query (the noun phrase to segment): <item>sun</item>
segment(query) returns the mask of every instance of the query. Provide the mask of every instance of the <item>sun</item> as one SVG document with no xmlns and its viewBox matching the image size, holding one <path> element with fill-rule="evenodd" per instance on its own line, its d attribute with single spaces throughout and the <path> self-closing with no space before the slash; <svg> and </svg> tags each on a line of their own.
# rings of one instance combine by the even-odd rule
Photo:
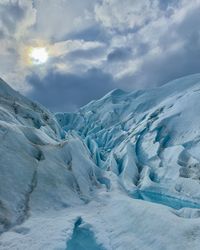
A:
<svg viewBox="0 0 200 250">
<path fill-rule="evenodd" d="M 30 49 L 29 57 L 30 57 L 32 63 L 35 64 L 43 64 L 47 62 L 48 58 L 48 52 L 46 48 L 44 47 L 34 47 Z"/>
</svg>

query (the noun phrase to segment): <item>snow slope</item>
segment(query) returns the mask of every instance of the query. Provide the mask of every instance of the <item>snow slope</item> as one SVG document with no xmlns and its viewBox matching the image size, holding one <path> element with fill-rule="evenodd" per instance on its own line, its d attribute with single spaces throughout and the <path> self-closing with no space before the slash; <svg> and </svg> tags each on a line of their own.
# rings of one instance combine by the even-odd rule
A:
<svg viewBox="0 0 200 250">
<path fill-rule="evenodd" d="M 109 93 L 101 99 L 90 103 L 82 108 L 76 113 L 59 113 L 55 116 L 40 105 L 28 100 L 17 93 L 1 80 L 0 85 L 0 223 L 1 227 L 0 250 L 17 249 L 23 250 L 54 249 L 79 250 L 86 249 L 95 250 L 128 249 L 161 250 L 191 249 L 198 250 L 200 245 L 200 158 L 199 153 L 200 120 L 199 116 L 200 106 L 200 73 L 176 80 L 156 89 L 127 93 L 121 90 L 115 90 Z"/>
<path fill-rule="evenodd" d="M 0 232 L 10 229 L 14 225 L 20 224 L 33 213 L 39 213 L 49 209 L 54 210 L 61 209 L 74 204 L 81 204 L 91 199 L 93 190 L 100 185 L 97 178 L 102 178 L 101 170 L 92 162 L 88 151 L 82 140 L 75 133 L 67 134 L 61 129 L 53 115 L 41 106 L 26 99 L 13 90 L 1 80 L 0 85 L 0 223 L 1 221 Z"/>
</svg>

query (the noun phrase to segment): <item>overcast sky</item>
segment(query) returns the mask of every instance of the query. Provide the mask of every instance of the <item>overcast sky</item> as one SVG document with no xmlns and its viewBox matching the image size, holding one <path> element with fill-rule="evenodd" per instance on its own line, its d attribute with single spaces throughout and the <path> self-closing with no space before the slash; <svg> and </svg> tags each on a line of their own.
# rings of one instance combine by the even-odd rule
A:
<svg viewBox="0 0 200 250">
<path fill-rule="evenodd" d="M 175 78 L 186 75 L 200 72 L 200 0 L 0 0 L 0 76 L 14 88 L 30 98 L 39 102 L 54 111 L 72 111 L 94 99 L 98 98 L 115 88 L 130 90 L 155 87 Z M 30 47 L 45 47 L 50 55 L 46 63 L 38 65 L 29 62 L 28 53 Z"/>
</svg>

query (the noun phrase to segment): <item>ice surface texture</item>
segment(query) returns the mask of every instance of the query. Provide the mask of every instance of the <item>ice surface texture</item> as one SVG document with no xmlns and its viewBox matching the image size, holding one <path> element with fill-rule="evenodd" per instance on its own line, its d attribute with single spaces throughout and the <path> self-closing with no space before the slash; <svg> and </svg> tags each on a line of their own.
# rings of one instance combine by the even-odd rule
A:
<svg viewBox="0 0 200 250">
<path fill-rule="evenodd" d="M 135 91 L 130 93 L 126 93 L 120 90 L 114 90 L 101 99 L 90 103 L 74 114 L 64 113 L 60 113 L 56 114 L 57 119 L 62 128 L 66 131 L 75 130 L 83 138 L 89 149 L 92 155 L 94 161 L 101 169 L 111 170 L 117 174 L 125 188 L 131 192 L 135 188 L 167 194 L 176 198 L 195 201 L 200 204 L 200 191 L 199 187 L 200 179 L 200 119 L 199 115 L 200 107 L 200 73 L 173 81 L 158 88 L 144 91 Z"/>
<path fill-rule="evenodd" d="M 75 113 L 59 113 L 54 115 L 40 105 L 30 101 L 13 90 L 4 82 L 0 79 L 0 238 L 0 249 L 4 250 L 17 249 L 30 250 L 49 249 L 77 250 L 86 249 L 116 249 L 120 250 L 129 249 L 159 250 L 164 249 L 170 250 L 187 249 L 199 250 L 200 242 L 200 118 L 200 75 L 198 74 L 176 80 L 156 89 L 127 93 L 121 90 L 114 90 L 99 100 L 93 101 Z"/>
<path fill-rule="evenodd" d="M 65 137 L 65 133 L 59 126 L 53 114 L 48 111 L 38 104 L 33 103 L 18 94 L 8 87 L 2 80 L 0 83 L 0 220 L 1 224 L 0 228 L 0 232 L 7 230 L 13 226 L 20 224 L 29 217 L 32 212 L 37 211 L 38 213 L 47 210 L 61 209 L 76 204 L 81 204 L 90 200 L 94 189 L 100 186 L 98 178 L 102 178 L 101 170 L 96 166 L 90 158 L 89 152 L 83 141 L 74 133 L 68 133 Z"/>
</svg>

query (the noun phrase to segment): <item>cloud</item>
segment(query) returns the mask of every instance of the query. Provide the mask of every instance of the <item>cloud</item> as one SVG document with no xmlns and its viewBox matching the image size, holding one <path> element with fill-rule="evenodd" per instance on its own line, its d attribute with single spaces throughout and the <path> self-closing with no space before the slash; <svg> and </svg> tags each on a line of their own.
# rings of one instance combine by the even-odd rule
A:
<svg viewBox="0 0 200 250">
<path fill-rule="evenodd" d="M 104 47 L 104 43 L 103 43 L 96 41 L 86 41 L 82 39 L 80 40 L 68 40 L 61 42 L 54 43 L 51 47 L 50 50 L 52 50 L 52 55 L 55 56 L 61 56 L 64 54 L 70 53 L 74 52 L 78 50 L 87 52 L 91 50 L 100 49 Z"/>
<path fill-rule="evenodd" d="M 57 41 L 62 40 L 68 34 L 73 32 L 74 30 L 79 31 L 88 28 L 93 25 L 92 18 L 90 13 L 94 5 L 94 0 L 83 0 L 85 1 L 75 0 L 71 1 L 65 0 L 50 0 L 46 1 L 40 0 L 36 0 L 34 5 L 37 10 L 36 33 L 45 39 L 52 39 Z"/>
<path fill-rule="evenodd" d="M 122 31 L 135 28 L 136 27 L 140 27 L 144 25 L 148 22 L 153 20 L 157 18 L 158 14 L 158 0 L 142 0 L 144 1 L 138 0 L 133 1 L 131 0 L 103 0 L 102 2 L 96 5 L 95 10 L 96 16 L 96 20 L 100 22 L 104 26 L 112 29 L 116 29 Z"/>
<path fill-rule="evenodd" d="M 42 69 L 42 67 L 35 68 L 34 71 L 37 74 L 41 76 L 45 76 L 51 68 L 55 69 L 60 72 L 64 73 L 83 74 L 91 68 L 98 68 L 106 56 L 106 46 L 104 43 L 96 41 L 72 40 L 66 40 L 66 41 L 54 43 L 55 44 L 49 44 L 47 48 L 49 53 L 49 59 Z"/>
<path fill-rule="evenodd" d="M 0 75 L 16 89 L 42 102 L 54 110 L 64 109 L 68 110 L 78 107 L 99 96 L 114 87 L 131 90 L 138 88 L 147 88 L 162 84 L 174 78 L 188 74 L 200 72 L 199 63 L 200 36 L 199 27 L 200 19 L 199 15 L 200 7 L 200 0 L 146 0 L 142 1 L 124 0 L 76 0 L 72 1 L 66 0 L 51 0 L 47 1 L 41 0 L 0 0 Z M 49 59 L 46 64 L 38 66 L 27 64 L 28 49 L 35 46 L 47 47 L 49 54 Z M 53 94 L 57 91 L 61 98 L 56 97 L 52 103 L 47 97 L 46 92 L 53 100 Z"/>
<path fill-rule="evenodd" d="M 26 31 L 30 26 L 34 24 L 36 16 L 36 12 L 33 8 L 32 3 L 31 1 L 21 0 L 12 0 L 14 1 L 6 0 L 1 0 L 0 5 L 0 29 L 3 30 L 4 34 L 10 37 L 17 38 L 14 36 L 25 35 L 21 33 Z"/>
<path fill-rule="evenodd" d="M 102 56 L 102 53 L 103 55 L 105 49 L 104 46 L 100 46 L 100 47 L 85 50 L 83 49 L 78 49 L 71 52 L 67 55 L 68 60 L 73 60 L 86 59 L 88 61 L 93 59 L 97 59 Z"/>
<path fill-rule="evenodd" d="M 93 68 L 81 75 L 75 74 L 66 74 L 58 72 L 54 70 L 50 70 L 46 76 L 42 78 L 35 74 L 29 75 L 26 80 L 30 83 L 32 87 L 32 91 L 28 93 L 29 97 L 41 103 L 53 111 L 72 111 L 94 99 L 99 98 L 115 87 L 113 79 L 111 75 L 105 73 L 98 69 Z"/>
<path fill-rule="evenodd" d="M 126 46 L 131 49 L 132 53 L 131 57 L 117 57 L 118 53 L 115 54 L 115 50 L 113 50 L 114 56 L 117 60 L 112 60 L 112 65 L 104 66 L 104 70 L 114 75 L 119 85 L 123 88 L 130 90 L 136 88 L 147 88 L 156 86 L 178 77 L 188 74 L 200 72 L 199 63 L 199 31 L 197 27 L 200 20 L 199 14 L 200 6 L 200 2 L 194 0 L 189 2 L 185 1 L 170 1 L 164 6 L 158 5 L 160 13 L 162 13 L 163 9 L 174 9 L 169 19 L 169 15 L 157 15 L 160 17 L 147 23 L 136 32 L 132 32 L 128 31 L 123 34 L 120 32 L 116 35 L 113 36 L 111 43 L 113 47 L 124 45 L 119 50 L 120 54 Z"/>
<path fill-rule="evenodd" d="M 21 21 L 24 17 L 25 13 L 25 10 L 22 5 L 19 4 L 19 2 L 10 2 L 10 4 L 5 4 L 9 2 L 2 2 L 0 6 L 1 6 L 0 10 L 1 22 L 1 28 L 2 28 L 9 33 L 10 32 L 15 32 L 16 28 L 16 24 Z"/>
<path fill-rule="evenodd" d="M 74 30 L 66 36 L 66 39 L 71 39 L 75 40 L 78 39 L 78 40 L 82 39 L 85 41 L 97 41 L 105 43 L 108 43 L 110 38 L 110 36 L 109 32 L 105 32 L 107 31 L 98 23 L 94 21 L 93 20 L 93 24 L 89 27 L 87 27 L 79 31 L 75 30 Z"/>
<path fill-rule="evenodd" d="M 143 61 L 140 69 L 140 73 L 137 80 L 141 85 L 150 86 L 160 85 L 165 83 L 176 78 L 186 75 L 200 72 L 200 31 L 196 28 L 198 23 L 200 22 L 200 17 L 199 15 L 200 7 L 200 6 L 189 10 L 182 21 L 180 23 L 174 24 L 168 27 L 168 31 L 161 38 L 160 36 L 159 45 L 161 48 L 161 53 L 148 58 L 148 60 Z"/>
<path fill-rule="evenodd" d="M 1 46 L 0 55 L 1 58 L 0 63 L 0 75 L 14 87 L 19 90 L 28 88 L 24 81 L 24 77 L 26 74 L 20 64 L 21 62 L 21 56 L 20 52 L 23 44 L 27 42 L 27 36 L 29 39 L 30 35 L 29 31 L 34 24 L 36 16 L 36 11 L 32 5 L 32 1 L 20 0 L 1 0 L 0 3 L 0 48 Z"/>
<path fill-rule="evenodd" d="M 166 0 L 168 1 L 159 0 L 159 7 L 160 9 L 165 11 L 170 10 L 172 10 L 174 8 L 178 8 L 180 6 L 181 2 L 181 0 Z"/>
<path fill-rule="evenodd" d="M 131 48 L 127 47 L 122 47 L 118 48 L 115 48 L 108 54 L 107 59 L 109 62 L 118 61 L 123 61 L 128 59 L 132 56 L 132 52 Z"/>
</svg>

